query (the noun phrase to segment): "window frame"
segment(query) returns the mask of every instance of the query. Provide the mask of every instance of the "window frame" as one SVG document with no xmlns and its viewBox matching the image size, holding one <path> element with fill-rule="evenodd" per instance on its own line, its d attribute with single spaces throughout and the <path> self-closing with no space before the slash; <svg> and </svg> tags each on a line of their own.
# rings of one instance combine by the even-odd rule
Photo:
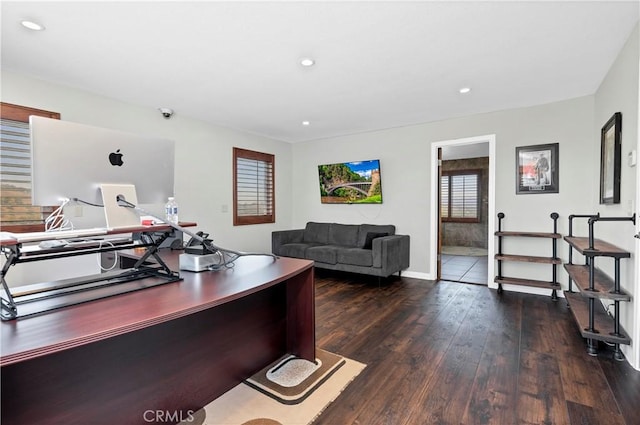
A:
<svg viewBox="0 0 640 425">
<path fill-rule="evenodd" d="M 233 226 L 271 223 L 275 223 L 276 202 L 275 201 L 275 155 L 234 147 L 233 152 Z M 254 160 L 269 163 L 271 167 L 271 176 L 269 196 L 271 205 L 271 214 L 247 215 L 238 215 L 239 210 L 238 205 L 238 159 Z"/>
<path fill-rule="evenodd" d="M 26 123 L 30 122 L 28 118 L 32 115 L 56 119 L 60 119 L 60 113 L 4 102 L 0 102 L 0 118 L 10 120 Z M 0 230 L 19 233 L 21 232 L 44 231 L 44 216 L 41 223 L 27 224 L 4 224 L 0 221 Z M 40 206 L 43 216 L 54 210 L 55 206 Z"/>
<path fill-rule="evenodd" d="M 457 223 L 481 223 L 481 210 L 482 188 L 483 169 L 460 169 L 458 170 L 441 170 L 441 179 L 446 176 L 448 179 L 448 184 L 449 192 L 447 195 L 448 202 L 447 209 L 447 216 L 442 215 L 442 193 L 440 193 L 440 215 L 442 222 Z M 452 176 L 460 176 L 462 175 L 475 175 L 477 179 L 477 186 L 476 197 L 477 201 L 476 208 L 476 217 L 451 217 L 451 195 L 450 197 L 451 179 Z M 439 181 L 440 189 L 442 186 L 442 181 Z"/>
</svg>

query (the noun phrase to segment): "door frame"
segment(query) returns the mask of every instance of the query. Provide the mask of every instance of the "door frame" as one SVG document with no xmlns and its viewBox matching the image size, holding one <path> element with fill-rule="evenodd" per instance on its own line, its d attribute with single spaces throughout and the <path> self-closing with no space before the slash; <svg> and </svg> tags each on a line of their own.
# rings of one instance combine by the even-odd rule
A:
<svg viewBox="0 0 640 425">
<path fill-rule="evenodd" d="M 489 143 L 489 157 L 488 220 L 488 229 L 487 233 L 488 243 L 487 248 L 488 254 L 487 283 L 490 288 L 497 288 L 497 284 L 493 282 L 495 263 L 493 260 L 495 252 L 495 239 L 493 236 L 495 232 L 495 168 L 496 138 L 495 134 L 483 135 L 457 139 L 432 142 L 431 147 L 431 187 L 430 214 L 431 218 L 430 229 L 430 255 L 429 262 L 430 266 L 429 275 L 431 279 L 435 279 L 439 276 L 438 263 L 438 255 L 440 255 L 438 245 L 440 213 L 438 209 L 439 202 L 438 195 L 439 191 L 438 168 L 438 149 L 447 146 L 456 146 L 483 143 Z"/>
<path fill-rule="evenodd" d="M 633 323 L 635 323 L 631 338 L 635 343 L 631 345 L 629 362 L 636 370 L 640 370 L 640 344 L 637 343 L 640 341 L 640 303 L 637 301 L 640 294 L 640 258 L 637 257 L 640 252 L 640 239 L 635 239 L 635 253 L 634 257 L 635 275 L 634 279 L 635 283 L 634 293 L 635 299 L 632 304 L 634 309 L 633 314 Z M 638 207 L 640 204 L 640 172 L 636 167 L 636 198 L 633 212 L 638 213 Z M 640 85 L 638 88 L 638 126 L 637 131 L 640 136 Z M 635 225 L 636 234 L 640 235 L 640 221 L 637 217 Z M 640 138 L 638 136 L 636 152 L 640 152 Z M 639 64 L 640 67 L 640 59 Z"/>
</svg>

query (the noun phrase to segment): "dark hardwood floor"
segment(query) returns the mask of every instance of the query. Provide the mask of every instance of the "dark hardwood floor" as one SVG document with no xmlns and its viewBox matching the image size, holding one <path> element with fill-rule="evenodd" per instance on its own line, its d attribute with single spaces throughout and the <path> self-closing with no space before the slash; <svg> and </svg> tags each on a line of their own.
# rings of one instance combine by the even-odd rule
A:
<svg viewBox="0 0 640 425">
<path fill-rule="evenodd" d="M 589 425 L 640 424 L 640 373 L 624 362 L 616 362 L 607 348 L 597 357 L 590 357 L 563 298 L 554 303 L 549 297 L 506 292 L 500 295 L 484 286 L 442 281 L 437 282 L 406 278 L 391 278 L 379 286 L 376 278 L 316 270 L 316 322 L 318 347 L 367 364 L 366 368 L 321 415 L 313 424 L 347 425 L 352 424 L 370 425 L 475 424 L 554 424 Z"/>
</svg>

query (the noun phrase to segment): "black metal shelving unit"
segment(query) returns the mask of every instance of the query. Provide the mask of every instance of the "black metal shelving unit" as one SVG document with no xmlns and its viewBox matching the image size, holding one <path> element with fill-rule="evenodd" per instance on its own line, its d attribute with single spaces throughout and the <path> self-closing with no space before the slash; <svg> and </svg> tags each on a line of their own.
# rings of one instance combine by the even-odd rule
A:
<svg viewBox="0 0 640 425">
<path fill-rule="evenodd" d="M 630 252 L 602 240 L 595 238 L 594 231 L 595 223 L 604 221 L 615 222 L 631 221 L 635 224 L 636 216 L 626 217 L 601 217 L 599 213 L 595 215 L 569 215 L 569 235 L 564 238 L 570 247 L 568 263 L 563 266 L 569 275 L 569 289 L 563 293 L 571 309 L 573 316 L 579 327 L 582 336 L 587 339 L 587 352 L 594 356 L 598 354 L 597 341 L 603 341 L 614 346 L 614 358 L 622 361 L 624 357 L 620 349 L 620 344 L 630 345 L 631 340 L 620 325 L 620 302 L 631 302 L 631 296 L 621 288 L 620 264 L 622 259 L 630 258 Z M 588 237 L 573 236 L 573 220 L 578 218 L 588 219 Z M 604 258 L 612 258 L 614 263 L 614 276 L 610 277 L 596 266 L 596 258 L 599 262 Z M 583 255 L 585 260 L 584 264 L 580 265 L 573 262 L 573 250 Z M 601 299 L 613 303 L 614 311 L 611 315 L 603 305 Z M 579 292 L 573 291 L 575 285 Z"/>
<path fill-rule="evenodd" d="M 501 212 L 497 214 L 498 220 L 498 229 L 495 233 L 498 239 L 498 248 L 495 257 L 497 261 L 497 275 L 494 280 L 498 285 L 498 294 L 503 292 L 502 284 L 526 286 L 530 287 L 547 288 L 551 289 L 551 297 L 554 301 L 558 299 L 557 290 L 561 288 L 557 278 L 557 266 L 562 263 L 561 259 L 557 257 L 557 240 L 563 236 L 557 232 L 557 221 L 559 216 L 556 212 L 551 213 L 550 217 L 553 221 L 553 232 L 508 231 L 502 231 L 502 221 L 506 215 Z M 547 238 L 552 240 L 552 257 L 547 257 L 524 255 L 513 255 L 503 253 L 503 237 Z M 504 261 L 513 261 L 533 263 L 550 264 L 552 267 L 552 277 L 550 281 L 503 276 L 502 267 Z"/>
</svg>

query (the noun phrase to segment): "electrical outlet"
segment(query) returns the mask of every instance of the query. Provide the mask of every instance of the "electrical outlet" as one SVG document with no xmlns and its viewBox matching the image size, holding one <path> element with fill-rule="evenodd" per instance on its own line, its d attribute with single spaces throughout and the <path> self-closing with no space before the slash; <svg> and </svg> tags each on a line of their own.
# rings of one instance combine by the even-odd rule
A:
<svg viewBox="0 0 640 425">
<path fill-rule="evenodd" d="M 74 209 L 74 216 L 77 217 L 83 217 L 83 207 L 80 205 L 76 205 Z"/>
<path fill-rule="evenodd" d="M 221 212 L 223 213 L 227 213 L 228 211 L 228 205 L 225 204 L 221 206 Z"/>
</svg>

